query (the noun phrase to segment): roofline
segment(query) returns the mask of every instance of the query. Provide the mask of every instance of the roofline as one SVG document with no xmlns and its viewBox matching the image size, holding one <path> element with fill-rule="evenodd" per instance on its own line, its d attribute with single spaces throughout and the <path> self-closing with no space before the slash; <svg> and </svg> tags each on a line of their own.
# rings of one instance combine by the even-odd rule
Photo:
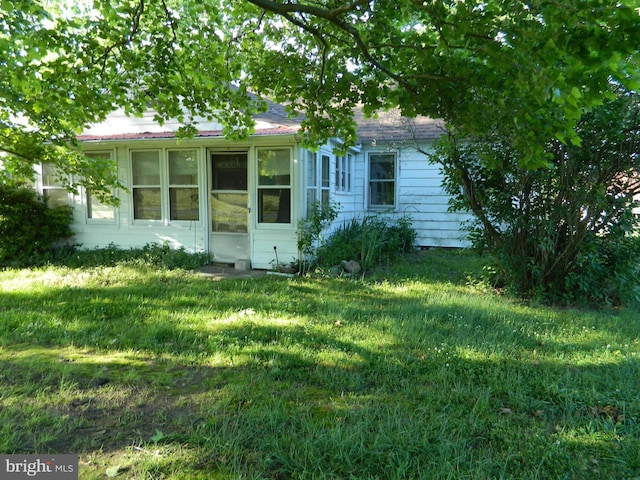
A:
<svg viewBox="0 0 640 480">
<path fill-rule="evenodd" d="M 132 133 L 127 133 L 108 135 L 80 135 L 75 138 L 80 142 L 113 141 L 136 140 L 167 140 L 180 138 L 176 133 L 172 131 L 166 132 L 154 132 Z M 298 134 L 298 128 L 278 126 L 280 127 L 265 129 L 253 132 L 249 137 L 272 136 L 285 136 Z M 209 130 L 207 131 L 198 131 L 192 138 L 226 138 L 221 130 Z"/>
</svg>

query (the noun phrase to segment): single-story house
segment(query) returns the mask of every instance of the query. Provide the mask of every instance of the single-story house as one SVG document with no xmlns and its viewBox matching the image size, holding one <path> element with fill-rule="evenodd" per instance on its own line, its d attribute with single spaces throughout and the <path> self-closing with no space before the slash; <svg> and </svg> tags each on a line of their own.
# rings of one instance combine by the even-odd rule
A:
<svg viewBox="0 0 640 480">
<path fill-rule="evenodd" d="M 341 212 L 333 227 L 350 218 L 381 212 L 391 217 L 410 216 L 417 234 L 416 247 L 454 247 L 467 245 L 461 225 L 469 215 L 448 212 L 448 198 L 441 187 L 442 173 L 416 147 L 426 148 L 443 133 L 440 122 L 424 118 L 409 121 L 392 112 L 382 114 L 376 119 L 357 118 L 360 144 L 341 156 L 333 153 L 338 141 L 329 142 L 314 153 L 300 146 L 299 121 L 287 117 L 282 106 L 271 103 L 267 112 L 256 116 L 255 133 L 242 142 L 224 138 L 220 124 L 204 121 L 198 124 L 200 132 L 192 138 L 177 141 L 178 122 L 155 123 L 152 111 L 140 118 L 128 117 L 122 112 L 115 112 L 104 122 L 87 129 L 78 139 L 89 156 L 116 160 L 119 178 L 129 190 L 114 192 L 120 200 L 118 208 L 102 204 L 86 190 L 75 196 L 63 189 L 47 166 L 43 166 L 37 180 L 38 189 L 55 204 L 73 205 L 75 241 L 84 248 L 104 247 L 111 243 L 123 248 L 140 247 L 150 243 L 162 243 L 191 252 L 208 252 L 214 261 L 265 269 L 271 268 L 276 246 L 280 262 L 298 258 L 297 239 L 298 220 L 306 216 L 308 207 L 314 200 L 338 202 Z"/>
</svg>

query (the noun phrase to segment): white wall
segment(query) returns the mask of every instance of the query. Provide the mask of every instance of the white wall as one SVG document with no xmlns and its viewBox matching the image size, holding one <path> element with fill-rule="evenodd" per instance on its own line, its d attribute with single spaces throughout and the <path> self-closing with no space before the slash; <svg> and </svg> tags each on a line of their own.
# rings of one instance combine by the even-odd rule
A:
<svg viewBox="0 0 640 480">
<path fill-rule="evenodd" d="M 393 218 L 398 218 L 405 214 L 411 217 L 413 227 L 417 232 L 416 247 L 461 247 L 469 245 L 461 228 L 461 224 L 470 218 L 469 214 L 448 212 L 449 197 L 442 188 L 442 176 L 437 165 L 430 164 L 425 155 L 410 147 L 397 148 L 379 143 L 375 146 L 365 145 L 362 152 L 358 157 L 355 168 L 356 187 L 354 196 L 349 208 L 343 212 L 345 217 L 377 213 L 381 211 L 368 209 L 368 165 L 368 152 L 394 152 L 398 155 L 396 194 L 396 208 L 386 214 Z"/>
</svg>

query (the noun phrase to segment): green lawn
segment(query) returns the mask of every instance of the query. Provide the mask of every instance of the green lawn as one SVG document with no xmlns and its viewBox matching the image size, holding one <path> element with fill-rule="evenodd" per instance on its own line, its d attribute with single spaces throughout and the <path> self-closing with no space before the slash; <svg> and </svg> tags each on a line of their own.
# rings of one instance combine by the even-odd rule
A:
<svg viewBox="0 0 640 480">
<path fill-rule="evenodd" d="M 634 310 L 581 311 L 525 305 L 494 293 L 467 279 L 481 271 L 479 260 L 467 252 L 433 250 L 419 254 L 367 280 L 264 277 L 256 279 L 212 281 L 186 271 L 158 269 L 140 262 L 104 267 L 0 271 L 0 453 L 79 453 L 81 478 L 190 479 L 228 478 L 533 479 L 640 478 L 640 314 Z"/>
</svg>

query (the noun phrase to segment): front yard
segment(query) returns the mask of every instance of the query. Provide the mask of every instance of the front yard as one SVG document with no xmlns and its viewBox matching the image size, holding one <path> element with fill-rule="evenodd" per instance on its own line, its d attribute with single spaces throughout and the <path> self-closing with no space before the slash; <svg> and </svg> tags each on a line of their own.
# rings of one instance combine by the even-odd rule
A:
<svg viewBox="0 0 640 480">
<path fill-rule="evenodd" d="M 470 279 L 479 272 L 479 260 L 469 253 L 431 250 L 390 268 L 382 277 L 364 280 L 269 277 L 213 281 L 184 270 L 163 270 L 138 261 L 104 267 L 0 271 L 0 453 L 77 453 L 80 457 L 80 479 L 117 478 L 151 479 L 312 478 L 545 479 L 640 478 L 640 313 L 630 310 L 583 311 L 523 305 L 490 291 Z"/>
</svg>

